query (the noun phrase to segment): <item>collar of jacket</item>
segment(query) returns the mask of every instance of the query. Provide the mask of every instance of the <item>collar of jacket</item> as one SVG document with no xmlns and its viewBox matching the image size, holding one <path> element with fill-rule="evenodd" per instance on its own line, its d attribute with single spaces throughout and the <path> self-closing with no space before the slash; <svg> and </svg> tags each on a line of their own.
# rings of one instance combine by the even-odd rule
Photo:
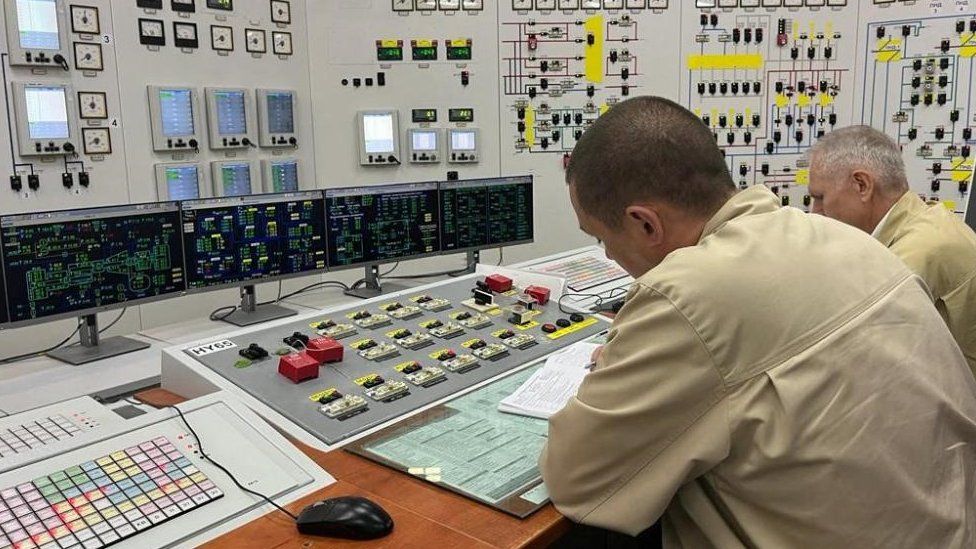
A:
<svg viewBox="0 0 976 549">
<path fill-rule="evenodd" d="M 892 245 L 899 230 L 904 222 L 920 214 L 928 207 L 917 195 L 908 190 L 892 207 L 889 211 L 883 225 L 877 233 L 877 240 L 887 247 Z"/>
<path fill-rule="evenodd" d="M 699 244 L 708 236 L 716 232 L 729 221 L 739 217 L 772 212 L 781 207 L 777 196 L 763 185 L 758 185 L 737 193 L 730 198 L 713 216 L 705 225 L 701 236 L 698 242 Z"/>
</svg>

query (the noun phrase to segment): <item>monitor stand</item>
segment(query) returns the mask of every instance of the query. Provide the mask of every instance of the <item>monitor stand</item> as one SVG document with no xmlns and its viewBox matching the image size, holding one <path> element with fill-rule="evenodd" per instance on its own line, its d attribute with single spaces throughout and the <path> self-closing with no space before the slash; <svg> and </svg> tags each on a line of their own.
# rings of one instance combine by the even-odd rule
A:
<svg viewBox="0 0 976 549">
<path fill-rule="evenodd" d="M 358 288 L 344 291 L 345 295 L 366 299 L 376 297 L 385 294 L 392 293 L 408 289 L 407 286 L 392 284 L 381 284 L 379 276 L 379 264 L 366 265 L 365 272 L 364 285 Z"/>
<path fill-rule="evenodd" d="M 463 274 L 472 274 L 476 272 L 477 266 L 480 262 L 480 250 L 473 250 L 468 252 L 467 253 L 466 263 L 467 267 L 463 272 Z"/>
<path fill-rule="evenodd" d="M 257 304 L 254 285 L 240 287 L 241 303 L 236 311 L 220 319 L 235 326 L 243 327 L 291 316 L 297 315 L 297 311 L 274 304 Z"/>
<path fill-rule="evenodd" d="M 96 314 L 91 314 L 80 317 L 80 326 L 79 330 L 80 344 L 62 348 L 46 353 L 50 357 L 74 365 L 80 365 L 149 348 L 150 344 L 142 341 L 120 336 L 113 337 L 100 341 L 100 337 Z"/>
</svg>

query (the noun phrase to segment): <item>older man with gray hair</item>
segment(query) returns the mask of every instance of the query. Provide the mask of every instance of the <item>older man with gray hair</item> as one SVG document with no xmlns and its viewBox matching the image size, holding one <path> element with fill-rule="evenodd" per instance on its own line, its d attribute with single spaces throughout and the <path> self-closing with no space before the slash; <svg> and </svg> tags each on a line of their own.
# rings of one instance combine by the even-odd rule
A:
<svg viewBox="0 0 976 549">
<path fill-rule="evenodd" d="M 963 352 L 971 369 L 976 375 L 976 234 L 943 205 L 926 203 L 910 190 L 900 148 L 886 134 L 867 126 L 853 126 L 834 131 L 821 138 L 810 152 L 811 169 L 809 190 L 812 200 L 812 211 L 839 220 L 869 233 L 898 256 L 928 285 L 936 306 Z"/>
</svg>

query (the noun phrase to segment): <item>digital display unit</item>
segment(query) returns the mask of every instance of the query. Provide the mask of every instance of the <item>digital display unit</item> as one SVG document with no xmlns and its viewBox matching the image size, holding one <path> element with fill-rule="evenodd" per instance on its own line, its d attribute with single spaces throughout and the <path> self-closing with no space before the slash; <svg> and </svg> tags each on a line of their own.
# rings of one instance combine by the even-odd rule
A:
<svg viewBox="0 0 976 549">
<path fill-rule="evenodd" d="M 19 42 L 22 49 L 29 50 L 60 50 L 59 25 L 56 0 L 16 0 L 17 16 L 19 31 Z"/>
<path fill-rule="evenodd" d="M 268 132 L 275 134 L 281 133 L 286 134 L 295 133 L 294 114 L 294 95 L 292 92 L 280 91 L 271 91 L 266 94 L 268 121 Z"/>
<path fill-rule="evenodd" d="M 533 193 L 533 176 L 509 177 L 441 182 L 440 187 L 440 235 L 442 252 L 449 253 L 532 242 L 534 237 Z"/>
<path fill-rule="evenodd" d="M 247 161 L 213 162 L 213 179 L 214 195 L 221 197 L 244 196 L 254 193 L 251 162 Z"/>
<path fill-rule="evenodd" d="M 182 137 L 195 135 L 196 131 L 194 120 L 192 90 L 184 88 L 165 88 L 158 91 L 162 132 L 165 137 Z"/>
<path fill-rule="evenodd" d="M 440 250 L 439 239 L 438 183 L 432 182 L 332 189 L 325 190 L 329 267 L 347 267 L 392 261 L 437 254 Z"/>
<path fill-rule="evenodd" d="M 24 89 L 29 137 L 33 140 L 50 140 L 67 139 L 70 135 L 66 91 L 65 87 L 53 86 L 26 86 Z"/>
<path fill-rule="evenodd" d="M 186 291 L 183 269 L 183 252 L 179 205 L 175 202 L 0 216 L 3 269 L 11 324 L 22 325 L 72 316 L 81 316 L 110 308 L 118 308 Z"/>
<path fill-rule="evenodd" d="M 187 200 L 201 198 L 201 175 L 199 165 L 194 163 L 172 163 L 168 164 L 157 164 L 156 169 L 158 199 L 163 200 Z"/>
<path fill-rule="evenodd" d="M 394 151 L 394 142 L 396 138 L 394 128 L 394 122 L 392 114 L 384 114 L 367 114 L 363 116 L 364 148 L 367 153 L 389 153 Z"/>
<path fill-rule="evenodd" d="M 213 92 L 215 102 L 218 134 L 222 136 L 244 134 L 248 133 L 245 98 L 245 92 L 237 90 L 219 90 Z"/>
<path fill-rule="evenodd" d="M 2 259 L 0 259 L 0 327 L 1 327 L 9 322 L 8 306 L 5 289 L 5 280 L 3 275 L 4 269 L 3 271 Z M 0 256 L 2 256 L 2 233 L 0 233 Z"/>
<path fill-rule="evenodd" d="M 216 286 L 290 277 L 326 268 L 325 219 L 321 192 L 302 192 L 242 197 L 216 198 L 182 202 L 183 237 L 186 254 L 187 286 L 191 290 Z"/>
<path fill-rule="evenodd" d="M 299 190 L 299 171 L 298 162 L 295 158 L 285 160 L 268 160 L 263 162 L 265 191 L 269 193 L 291 192 L 295 192 Z"/>
</svg>

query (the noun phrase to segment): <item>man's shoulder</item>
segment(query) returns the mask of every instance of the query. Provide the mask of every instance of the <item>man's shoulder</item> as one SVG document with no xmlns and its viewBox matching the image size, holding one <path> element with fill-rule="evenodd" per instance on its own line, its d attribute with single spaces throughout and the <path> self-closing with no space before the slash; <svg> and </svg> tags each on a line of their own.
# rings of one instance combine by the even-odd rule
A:
<svg viewBox="0 0 976 549">
<path fill-rule="evenodd" d="M 976 269 L 976 234 L 952 213 L 940 205 L 925 207 L 912 216 L 904 218 L 895 229 L 890 249 L 898 256 L 915 272 L 924 279 L 934 293 L 938 294 L 950 291 L 964 281 L 971 279 Z"/>
</svg>

